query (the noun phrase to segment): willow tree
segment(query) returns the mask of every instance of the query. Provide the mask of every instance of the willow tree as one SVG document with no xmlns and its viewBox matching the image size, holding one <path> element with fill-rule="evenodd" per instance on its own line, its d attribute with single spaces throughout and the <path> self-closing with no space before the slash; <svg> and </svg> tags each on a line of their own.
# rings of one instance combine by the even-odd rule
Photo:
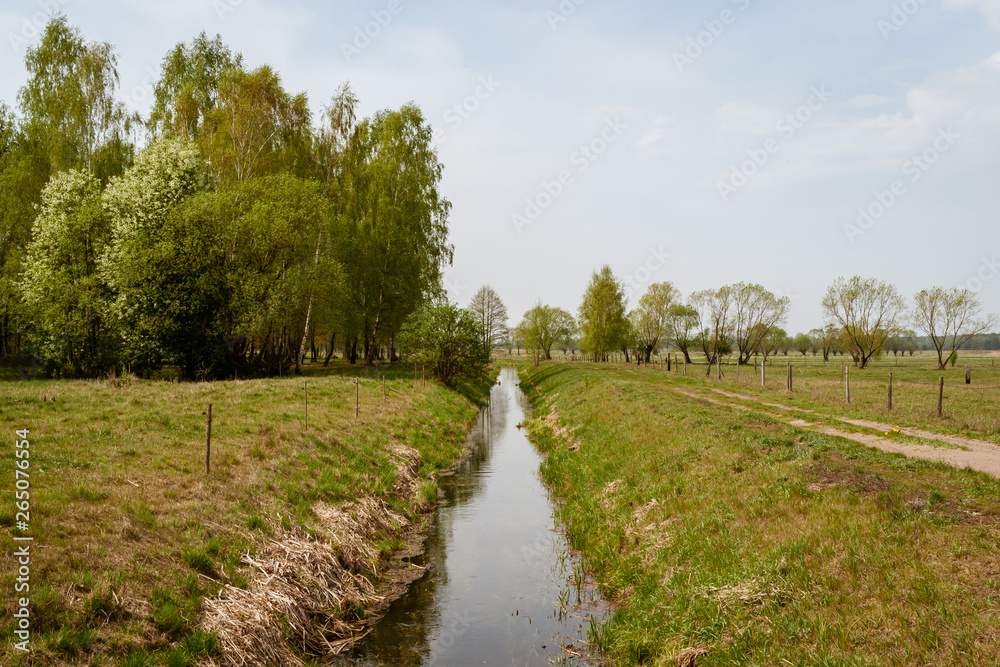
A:
<svg viewBox="0 0 1000 667">
<path fill-rule="evenodd" d="M 610 353 L 622 347 L 626 330 L 626 298 L 623 284 L 613 274 L 609 266 L 605 265 L 598 271 L 594 272 L 579 308 L 578 321 L 582 336 L 580 343 L 581 350 L 593 357 L 595 361 L 606 361 Z"/>
<path fill-rule="evenodd" d="M 875 279 L 864 279 L 856 276 L 848 280 L 839 277 L 828 289 L 822 301 L 823 313 L 840 331 L 845 345 L 859 368 L 865 368 L 869 362 L 880 354 L 887 342 L 901 332 L 905 314 L 905 303 L 894 285 Z"/>
<path fill-rule="evenodd" d="M 981 302 L 974 292 L 966 288 L 950 288 L 934 287 L 928 290 L 922 290 L 914 296 L 913 322 L 927 334 L 937 354 L 939 369 L 944 369 L 948 360 L 967 343 L 977 335 L 987 332 L 996 324 L 997 319 L 995 315 L 983 315 Z M 950 350 L 948 356 L 943 355 L 946 348 Z"/>
<path fill-rule="evenodd" d="M 765 340 L 778 325 L 784 322 L 788 312 L 790 301 L 787 297 L 779 297 L 758 284 L 739 283 L 728 287 L 732 304 L 732 329 L 733 341 L 738 351 L 740 363 L 748 363 L 751 356 L 763 349 Z"/>
<path fill-rule="evenodd" d="M 551 350 L 553 346 L 559 344 L 573 336 L 576 330 L 576 324 L 571 314 L 560 308 L 544 305 L 539 301 L 533 308 L 526 312 L 521 323 L 518 327 L 524 346 L 534 351 L 534 359 L 536 366 L 541 359 L 551 359 Z"/>
<path fill-rule="evenodd" d="M 341 225 L 337 240 L 337 253 L 344 270 L 346 292 L 355 315 L 366 363 L 372 364 L 381 346 L 389 346 L 405 319 L 430 297 L 441 293 L 442 268 L 452 260 L 453 248 L 447 241 L 447 220 L 451 204 L 439 191 L 443 168 L 432 146 L 432 130 L 418 107 L 409 103 L 398 110 L 379 112 L 358 124 L 348 144 L 339 206 Z"/>
<path fill-rule="evenodd" d="M 668 337 L 668 327 L 671 321 L 671 308 L 680 301 L 681 293 L 669 282 L 663 282 L 650 285 L 645 294 L 640 298 L 638 308 L 630 316 L 636 340 L 636 350 L 642 354 L 644 360 L 648 363 L 661 341 Z"/>
</svg>

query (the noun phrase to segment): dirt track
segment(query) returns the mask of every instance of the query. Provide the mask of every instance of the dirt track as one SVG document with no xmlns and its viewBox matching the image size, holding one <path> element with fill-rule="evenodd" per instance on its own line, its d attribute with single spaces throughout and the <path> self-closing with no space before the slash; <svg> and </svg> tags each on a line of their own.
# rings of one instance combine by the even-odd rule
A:
<svg viewBox="0 0 1000 667">
<path fill-rule="evenodd" d="M 815 431 L 832 436 L 841 437 L 888 452 L 901 454 L 906 456 L 944 463 L 960 468 L 969 468 L 1000 478 L 1000 446 L 987 441 L 946 434 L 942 434 L 915 428 L 905 428 L 903 432 L 916 437 L 944 442 L 961 448 L 955 449 L 901 442 L 891 438 L 870 434 L 845 431 L 820 423 L 814 423 L 767 411 L 770 416 L 790 425 Z M 859 427 L 873 429 L 885 432 L 891 430 L 892 426 L 874 421 L 850 419 L 775 403 L 768 403 L 755 396 L 733 393 L 718 389 L 711 389 L 716 393 L 727 397 L 755 403 L 762 407 L 815 415 L 823 420 L 834 420 Z M 712 398 L 701 393 L 677 389 L 678 392 L 688 397 L 739 410 L 751 410 L 748 406 Z"/>
</svg>

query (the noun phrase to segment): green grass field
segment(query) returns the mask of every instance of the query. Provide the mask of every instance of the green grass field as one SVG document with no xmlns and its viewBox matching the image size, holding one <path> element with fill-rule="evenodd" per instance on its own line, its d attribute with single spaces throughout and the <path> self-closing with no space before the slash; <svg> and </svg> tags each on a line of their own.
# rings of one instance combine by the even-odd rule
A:
<svg viewBox="0 0 1000 667">
<path fill-rule="evenodd" d="M 561 503 L 560 515 L 572 544 L 581 550 L 606 596 L 618 604 L 616 616 L 593 638 L 606 656 L 622 665 L 676 665 L 697 656 L 697 665 L 996 665 L 1000 659 L 1000 554 L 1000 481 L 983 474 L 886 453 L 844 439 L 790 426 L 761 412 L 729 409 L 681 394 L 677 390 L 707 392 L 703 365 L 685 377 L 633 366 L 551 362 L 537 367 L 521 364 L 525 388 L 535 405 L 529 433 L 547 455 L 541 473 Z M 824 391 L 823 382 L 837 382 L 838 367 L 814 369 L 814 386 L 797 383 L 796 403 L 835 408 L 837 395 Z M 972 419 L 973 408 L 940 425 L 916 399 L 899 416 L 933 426 L 980 432 L 994 426 Z M 765 395 L 787 402 L 782 372 Z M 908 371 L 918 378 L 938 373 L 915 362 Z M 866 414 L 881 409 L 857 400 L 850 409 Z M 998 404 L 984 395 L 981 406 Z"/>
<path fill-rule="evenodd" d="M 389 446 L 404 445 L 420 452 L 420 480 L 454 463 L 478 409 L 466 397 L 432 383 L 414 382 L 412 365 L 388 368 L 388 400 L 383 402 L 381 373 L 341 364 L 328 369 L 308 366 L 309 430 L 304 425 L 303 377 L 189 384 L 139 380 L 3 382 L 0 386 L 0 422 L 8 432 L 0 469 L 4 499 L 0 507 L 0 551 L 14 553 L 15 519 L 15 430 L 30 430 L 31 621 L 31 661 L 12 648 L 15 571 L 9 564 L 0 571 L 4 610 L 0 634 L 1 664 L 190 665 L 218 651 L 214 637 L 199 630 L 202 602 L 226 584 L 244 586 L 250 571 L 241 559 L 284 531 L 315 533 L 319 522 L 312 509 L 316 502 L 335 504 L 365 497 L 381 498 L 400 515 L 413 519 L 437 490 L 426 480 L 418 497 L 401 497 L 394 489 L 398 469 Z M 213 403 L 211 474 L 205 474 L 205 409 Z M 386 551 L 399 545 L 398 532 L 389 531 L 380 542 Z M 360 416 L 355 418 L 355 377 L 360 377 Z M 378 562 L 360 573 L 373 579 Z"/>
</svg>

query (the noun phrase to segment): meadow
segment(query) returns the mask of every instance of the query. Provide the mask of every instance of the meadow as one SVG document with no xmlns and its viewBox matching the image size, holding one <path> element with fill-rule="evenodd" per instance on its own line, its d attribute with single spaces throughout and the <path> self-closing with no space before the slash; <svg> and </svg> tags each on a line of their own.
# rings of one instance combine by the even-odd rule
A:
<svg viewBox="0 0 1000 667">
<path fill-rule="evenodd" d="M 1000 659 L 1000 561 L 995 546 L 1000 535 L 1000 481 L 985 474 L 888 453 L 790 424 L 755 408 L 733 409 L 704 400 L 721 381 L 704 377 L 705 366 L 688 367 L 688 377 L 651 366 L 557 362 L 520 364 L 524 387 L 535 404 L 528 432 L 547 456 L 541 473 L 560 502 L 560 516 L 572 546 L 580 549 L 605 596 L 615 601 L 617 612 L 609 623 L 592 631 L 591 639 L 605 656 L 621 665 L 995 665 Z M 838 366 L 818 368 L 789 395 L 782 371 L 760 396 L 864 414 L 880 414 L 875 388 L 868 404 L 863 390 L 849 408 L 837 408 Z M 996 427 L 970 407 L 940 422 L 919 397 L 898 403 L 898 419 L 982 434 Z M 936 374 L 924 360 L 902 369 L 915 379 Z M 749 376 L 739 394 L 756 395 Z M 984 363 L 974 377 L 989 379 Z M 981 398 L 983 406 L 996 405 L 995 398 Z M 731 392 L 734 376 L 724 367 Z M 875 366 L 874 378 L 887 369 Z"/>
<path fill-rule="evenodd" d="M 356 574 L 378 585 L 385 557 L 401 547 L 405 524 L 421 525 L 422 513 L 438 501 L 434 476 L 455 463 L 478 407 L 466 397 L 429 381 L 415 381 L 413 367 L 396 365 L 379 371 L 335 363 L 331 368 L 307 365 L 304 377 L 191 384 L 124 377 L 87 381 L 4 381 L 0 387 L 0 421 L 7 430 L 8 444 L 0 463 L 4 501 L 0 506 L 0 551 L 14 553 L 14 536 L 31 535 L 31 659 L 14 650 L 14 594 L 4 595 L 0 664 L 168 665 L 172 667 L 219 660 L 219 637 L 204 628 L 204 604 L 226 587 L 245 588 L 255 569 L 248 564 L 272 542 L 290 536 L 308 543 L 325 530 L 314 508 L 374 498 L 400 519 L 381 527 L 374 539 L 375 558 L 358 563 Z M 26 533 L 15 528 L 15 430 L 30 431 L 30 528 Z M 400 452 L 413 452 L 414 479 L 400 489 Z M 211 470 L 205 468 L 207 404 L 212 403 Z M 0 574 L 0 589 L 14 591 L 15 569 L 6 566 Z M 305 425 L 304 382 L 308 388 L 308 430 Z M 365 610 L 345 609 L 342 615 L 362 618 Z M 347 554 L 334 551 L 331 556 L 347 563 Z M 385 401 L 381 376 L 387 375 Z"/>
</svg>

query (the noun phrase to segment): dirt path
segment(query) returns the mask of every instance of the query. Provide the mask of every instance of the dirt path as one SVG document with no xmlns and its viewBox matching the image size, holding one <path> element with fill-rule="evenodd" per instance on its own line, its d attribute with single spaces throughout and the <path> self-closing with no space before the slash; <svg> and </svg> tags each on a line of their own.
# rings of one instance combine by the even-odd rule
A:
<svg viewBox="0 0 1000 667">
<path fill-rule="evenodd" d="M 1000 478 L 1000 446 L 987 441 L 939 433 L 913 428 L 906 428 L 904 433 L 917 437 L 945 442 L 958 446 L 963 449 L 948 449 L 903 442 L 871 434 L 857 433 L 840 430 L 824 424 L 813 423 L 767 412 L 773 417 L 790 425 L 811 430 L 832 436 L 844 438 L 888 452 L 926 460 L 945 463 L 958 468 L 969 468 Z M 758 397 L 733 393 L 718 389 L 711 389 L 715 393 L 729 397 L 753 402 L 762 406 L 815 415 L 860 427 L 889 431 L 891 426 L 874 421 L 849 419 L 820 413 L 811 410 L 764 402 Z M 751 410 L 749 406 L 711 398 L 700 393 L 676 389 L 680 393 L 691 398 L 734 409 Z"/>
</svg>

